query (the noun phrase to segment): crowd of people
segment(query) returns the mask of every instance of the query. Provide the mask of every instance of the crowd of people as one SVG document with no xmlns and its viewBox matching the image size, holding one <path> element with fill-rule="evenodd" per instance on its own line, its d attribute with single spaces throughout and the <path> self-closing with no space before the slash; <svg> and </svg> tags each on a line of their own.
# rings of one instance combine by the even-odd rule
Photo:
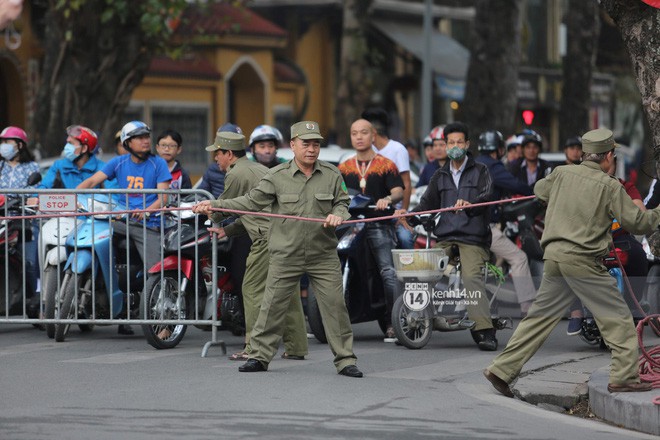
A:
<svg viewBox="0 0 660 440">
<path fill-rule="evenodd" d="M 199 185 L 216 199 L 195 204 L 192 211 L 211 217 L 215 235 L 236 237 L 231 270 L 242 296 L 246 323 L 245 347 L 229 359 L 244 361 L 240 372 L 265 372 L 283 340 L 283 359 L 303 360 L 308 352 L 304 313 L 306 283 L 313 282 L 337 372 L 348 377 L 363 377 L 356 364 L 350 319 L 344 299 L 335 228 L 348 218 L 349 191 L 372 198 L 377 210 L 396 209 L 399 219 L 367 223 L 365 239 L 383 283 L 386 306 L 385 342 L 397 342 L 391 321 L 392 305 L 401 291 L 392 260 L 392 248 L 413 249 L 414 231 L 402 215 L 409 212 L 412 191 L 422 193 L 414 212 L 454 207 L 458 210 L 439 218 L 433 232 L 439 248 L 459 248 L 466 289 L 485 293 L 484 268 L 491 255 L 508 263 L 523 321 L 504 351 L 484 373 L 502 394 L 511 395 L 508 386 L 564 313 L 571 309 L 567 334 L 579 334 L 585 304 L 593 312 L 614 357 L 610 386 L 613 391 L 643 391 L 630 365 L 635 349 L 631 343 L 632 321 L 630 311 L 601 266 L 588 263 L 608 249 L 604 232 L 612 233 L 615 245 L 625 243 L 631 254 L 626 271 L 638 280 L 645 276 L 644 252 L 631 233 L 642 233 L 657 228 L 660 218 L 656 181 L 644 203 L 633 182 L 609 179 L 616 169 L 616 145 L 609 130 L 596 130 L 564 142 L 565 164 L 554 169 L 538 155 L 543 149 L 543 137 L 529 129 L 506 138 L 494 129 L 479 134 L 473 155 L 469 127 L 459 121 L 434 127 L 423 142 L 423 152 L 411 141 L 405 145 L 390 138 L 388 114 L 380 109 L 366 109 L 350 128 L 350 140 L 356 154 L 336 167 L 318 160 L 322 139 L 319 123 L 304 120 L 291 126 L 290 143 L 294 158 L 287 162 L 276 155 L 285 144 L 281 131 L 267 124 L 256 127 L 247 139 L 240 127 L 227 122 L 217 130 L 214 143 L 205 149 L 214 156 Z M 81 125 L 68 126 L 62 155 L 36 187 L 28 180 L 39 168 L 29 150 L 27 134 L 19 127 L 7 127 L 0 134 L 0 188 L 54 188 L 191 189 L 191 178 L 177 159 L 183 148 L 182 135 L 168 128 L 156 137 L 154 155 L 150 126 L 140 121 L 130 121 L 115 136 L 116 157 L 105 164 L 98 159 L 98 137 L 94 131 Z M 501 206 L 471 207 L 477 203 L 533 194 L 547 204 L 546 229 L 543 238 L 545 270 L 538 296 L 527 256 L 502 230 Z M 156 210 L 168 203 L 166 194 L 126 195 L 123 201 L 136 223 L 124 224 L 147 268 L 158 261 L 159 249 L 143 243 L 157 238 L 158 216 L 145 216 L 143 209 Z M 496 351 L 498 344 L 486 294 L 467 304 L 473 338 L 479 350 Z M 217 211 L 221 208 L 323 218 L 323 223 L 245 215 L 239 216 Z M 575 218 L 588 223 L 585 228 L 561 229 L 559 218 L 574 212 Z M 38 277 L 38 257 L 33 249 L 26 258 L 28 269 Z M 420 176 L 415 190 L 411 186 L 411 171 Z M 130 326 L 120 326 L 119 333 L 132 334 Z M 604 309 L 616 311 L 616 320 Z M 146 237 L 140 222 L 147 222 Z M 582 278 L 590 278 L 590 291 Z"/>
</svg>

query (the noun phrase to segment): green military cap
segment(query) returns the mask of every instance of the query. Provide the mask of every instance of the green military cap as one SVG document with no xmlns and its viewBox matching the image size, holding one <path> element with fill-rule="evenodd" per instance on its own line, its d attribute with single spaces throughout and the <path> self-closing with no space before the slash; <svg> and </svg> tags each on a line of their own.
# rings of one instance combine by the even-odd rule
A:
<svg viewBox="0 0 660 440">
<path fill-rule="evenodd" d="M 604 128 L 600 128 L 598 129 L 589 131 L 582 136 L 582 149 L 584 153 L 590 153 L 595 154 L 608 152 L 616 147 L 612 131 Z"/>
<path fill-rule="evenodd" d="M 244 146 L 245 137 L 244 135 L 232 132 L 228 132 L 224 131 L 218 133 L 215 139 L 215 143 L 205 148 L 207 151 L 226 150 L 236 151 L 240 151 L 245 150 L 245 144 Z"/>
<path fill-rule="evenodd" d="M 311 121 L 302 121 L 298 122 L 291 126 L 291 140 L 297 137 L 304 140 L 309 140 L 314 139 L 323 140 L 323 137 L 321 136 L 319 126 L 317 122 Z"/>
</svg>

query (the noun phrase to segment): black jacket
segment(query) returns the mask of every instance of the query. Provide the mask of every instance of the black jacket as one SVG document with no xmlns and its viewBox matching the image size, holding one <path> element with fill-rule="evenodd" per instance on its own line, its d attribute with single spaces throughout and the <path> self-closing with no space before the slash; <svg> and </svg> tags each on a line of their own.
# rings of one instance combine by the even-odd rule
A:
<svg viewBox="0 0 660 440">
<path fill-rule="evenodd" d="M 500 200 L 506 197 L 518 194 L 525 196 L 533 195 L 533 192 L 527 184 L 520 181 L 508 171 L 503 163 L 487 154 L 482 154 L 476 157 L 475 161 L 483 164 L 487 166 L 493 183 L 493 189 L 492 200 Z M 500 221 L 500 215 L 501 205 L 493 205 L 491 208 L 490 221 L 496 223 Z"/>
<path fill-rule="evenodd" d="M 487 167 L 483 164 L 475 162 L 472 157 L 468 154 L 466 167 L 461 175 L 458 188 L 455 184 L 450 169 L 451 160 L 447 162 L 442 168 L 438 169 L 432 177 L 427 188 L 420 201 L 413 211 L 417 212 L 449 207 L 453 207 L 458 199 L 466 200 L 472 204 L 490 201 L 493 190 L 492 180 Z M 456 241 L 465 243 L 490 247 L 491 239 L 491 234 L 489 226 L 489 207 L 466 209 L 462 211 L 442 213 L 433 234 L 441 241 Z"/>
<path fill-rule="evenodd" d="M 521 159 L 511 164 L 510 170 L 512 174 L 522 182 L 528 186 L 527 173 L 527 168 L 524 159 Z M 533 188 L 534 184 L 540 180 L 548 175 L 552 170 L 548 162 L 544 160 L 539 158 L 537 171 L 536 180 L 530 187 Z"/>
</svg>

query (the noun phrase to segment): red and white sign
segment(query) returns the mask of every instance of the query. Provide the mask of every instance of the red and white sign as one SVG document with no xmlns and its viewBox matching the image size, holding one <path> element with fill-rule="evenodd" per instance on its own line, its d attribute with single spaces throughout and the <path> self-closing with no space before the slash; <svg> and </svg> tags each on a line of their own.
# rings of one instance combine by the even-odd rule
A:
<svg viewBox="0 0 660 440">
<path fill-rule="evenodd" d="M 39 210 L 43 212 L 75 212 L 77 207 L 76 194 L 39 194 Z"/>
</svg>

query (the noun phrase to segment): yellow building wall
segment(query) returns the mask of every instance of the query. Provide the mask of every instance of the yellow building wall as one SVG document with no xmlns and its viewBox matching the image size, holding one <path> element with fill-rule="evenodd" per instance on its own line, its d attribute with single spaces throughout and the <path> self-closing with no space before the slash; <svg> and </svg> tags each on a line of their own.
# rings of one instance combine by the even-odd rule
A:
<svg viewBox="0 0 660 440">
<path fill-rule="evenodd" d="M 310 86 L 309 104 L 306 113 L 302 118 L 318 121 L 323 135 L 326 136 L 332 131 L 334 124 L 333 106 L 336 80 L 336 73 L 332 67 L 334 63 L 328 57 L 335 53 L 335 44 L 332 31 L 325 20 L 311 25 L 308 31 L 300 37 L 296 46 L 295 61 L 306 73 Z"/>
</svg>

